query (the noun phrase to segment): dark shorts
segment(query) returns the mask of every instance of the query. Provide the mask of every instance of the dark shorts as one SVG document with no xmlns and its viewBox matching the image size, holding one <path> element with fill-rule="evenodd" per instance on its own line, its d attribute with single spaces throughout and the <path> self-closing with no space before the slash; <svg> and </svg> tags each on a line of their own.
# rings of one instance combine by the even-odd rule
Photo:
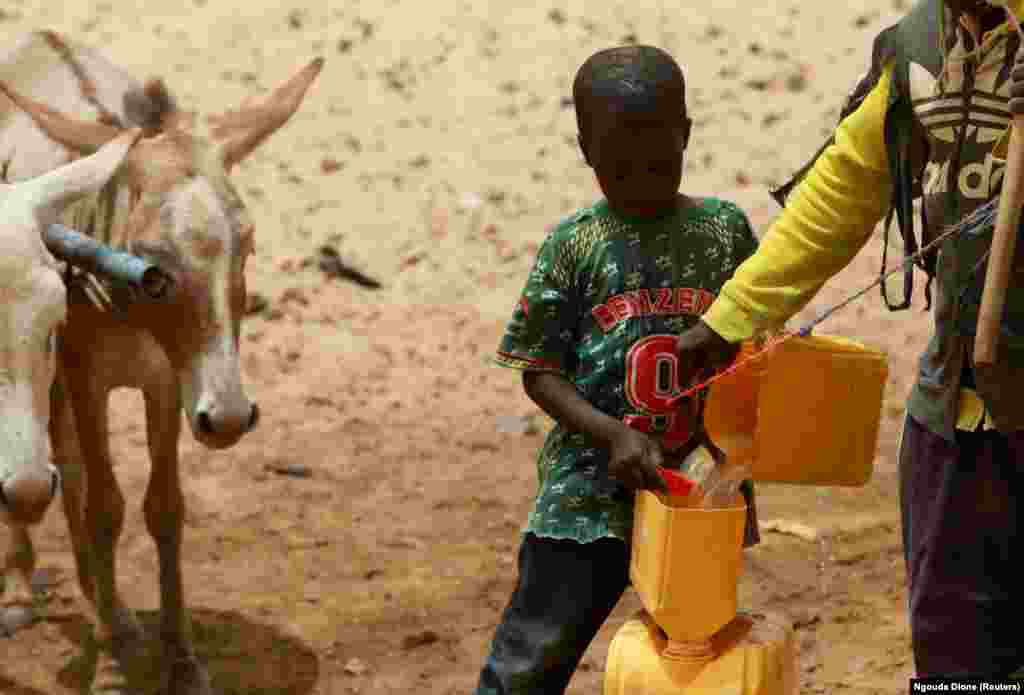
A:
<svg viewBox="0 0 1024 695">
<path fill-rule="evenodd" d="M 610 537 L 588 543 L 539 537 L 527 532 L 523 537 L 519 552 L 519 577 L 514 592 L 498 626 L 476 690 L 476 695 L 557 695 L 563 693 L 587 648 L 628 587 L 629 549 L 625 542 Z"/>
<path fill-rule="evenodd" d="M 948 677 L 959 676 L 1004 677 L 1024 664 L 1024 573 L 1013 567 L 1024 551 L 1021 495 L 1024 491 L 1024 432 L 1006 436 L 994 431 L 957 432 L 955 443 L 944 439 L 908 417 L 900 447 L 900 500 L 905 560 L 907 568 L 911 635 L 918 677 Z"/>
</svg>

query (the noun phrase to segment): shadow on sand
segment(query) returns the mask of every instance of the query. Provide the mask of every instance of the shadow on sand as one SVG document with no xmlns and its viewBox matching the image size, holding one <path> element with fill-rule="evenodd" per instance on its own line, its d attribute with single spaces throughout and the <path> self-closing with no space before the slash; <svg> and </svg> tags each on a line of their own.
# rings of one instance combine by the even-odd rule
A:
<svg viewBox="0 0 1024 695">
<path fill-rule="evenodd" d="M 296 638 L 283 635 L 272 626 L 251 621 L 238 613 L 192 609 L 191 614 L 197 655 L 210 674 L 214 690 L 220 695 L 309 695 L 319 678 L 319 664 L 315 652 Z M 57 674 L 57 681 L 70 692 L 87 693 L 95 675 L 97 653 L 90 624 L 83 615 L 73 615 L 47 618 L 59 625 L 64 637 L 76 647 L 71 658 Z M 136 615 L 148 635 L 148 656 L 137 672 L 129 675 L 129 685 L 140 694 L 155 695 L 160 692 L 159 615 L 153 611 L 139 611 Z M 7 695 L 53 695 L 8 679 L 0 671 L 0 693 Z"/>
</svg>

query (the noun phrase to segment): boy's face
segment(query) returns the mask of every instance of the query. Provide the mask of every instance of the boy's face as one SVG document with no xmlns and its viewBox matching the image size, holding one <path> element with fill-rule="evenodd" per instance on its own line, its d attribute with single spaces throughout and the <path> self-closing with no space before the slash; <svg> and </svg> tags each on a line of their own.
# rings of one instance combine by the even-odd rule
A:
<svg viewBox="0 0 1024 695">
<path fill-rule="evenodd" d="M 649 217 L 665 211 L 675 204 L 682 176 L 683 154 L 689 140 L 690 122 L 684 113 L 671 117 L 655 114 L 635 114 L 605 111 L 591 114 L 587 131 L 579 136 L 579 142 L 586 161 L 594 170 L 600 186 L 611 208 L 617 212 L 630 216 Z"/>
</svg>

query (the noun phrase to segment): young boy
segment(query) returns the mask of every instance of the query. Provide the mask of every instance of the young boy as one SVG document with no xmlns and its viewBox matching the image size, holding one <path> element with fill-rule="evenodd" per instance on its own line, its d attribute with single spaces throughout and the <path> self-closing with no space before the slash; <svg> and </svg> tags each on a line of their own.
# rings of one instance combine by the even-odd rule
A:
<svg viewBox="0 0 1024 695">
<path fill-rule="evenodd" d="M 519 553 L 519 579 L 481 674 L 477 694 L 562 694 L 587 647 L 627 587 L 634 489 L 666 490 L 657 467 L 677 464 L 702 441 L 697 403 L 671 410 L 666 400 L 693 376 L 676 373 L 675 336 L 694 323 L 735 269 L 758 245 L 746 217 L 734 204 L 713 198 L 692 198 L 678 193 L 691 127 L 686 108 L 684 76 L 675 61 L 659 48 L 632 45 L 601 51 L 589 58 L 576 75 L 573 90 L 582 154 L 595 173 L 605 199 L 563 221 L 546 237 L 498 353 L 498 364 L 522 370 L 525 392 L 556 421 L 538 458 L 539 491 Z M 748 545 L 756 543 L 751 490 L 748 485 Z"/>
</svg>

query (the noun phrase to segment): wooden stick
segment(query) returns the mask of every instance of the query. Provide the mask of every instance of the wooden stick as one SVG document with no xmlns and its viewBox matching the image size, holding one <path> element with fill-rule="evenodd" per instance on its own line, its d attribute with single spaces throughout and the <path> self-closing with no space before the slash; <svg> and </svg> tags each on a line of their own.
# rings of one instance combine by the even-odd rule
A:
<svg viewBox="0 0 1024 695">
<path fill-rule="evenodd" d="M 997 359 L 998 341 L 1005 304 L 1006 291 L 1016 248 L 1017 233 L 1024 196 L 1024 182 L 1021 177 L 1024 166 L 1024 114 L 1014 116 L 1001 192 L 985 280 L 974 349 L 974 364 L 981 367 L 994 365 Z M 1004 0 L 995 0 L 992 4 L 1003 7 L 1008 21 L 1019 36 L 1024 40 L 1024 31 L 1012 10 Z"/>
<path fill-rule="evenodd" d="M 979 314 L 973 362 L 978 366 L 990 366 L 996 363 L 1001 323 L 1005 305 L 1005 298 L 1016 248 L 1017 234 L 1024 197 L 1024 119 L 1024 114 L 1014 116 L 1001 192 Z"/>
<path fill-rule="evenodd" d="M 101 312 L 108 312 L 108 307 L 97 293 L 94 285 L 89 282 L 90 278 L 84 271 L 69 265 L 71 281 L 75 283 L 94 307 Z"/>
<path fill-rule="evenodd" d="M 87 272 L 85 275 L 85 280 L 92 288 L 108 310 L 114 303 L 103 286 L 93 274 Z"/>
<path fill-rule="evenodd" d="M 80 287 L 87 298 L 96 309 L 101 312 L 106 312 L 106 308 L 95 294 L 93 289 L 86 284 L 82 284 Z"/>
</svg>

